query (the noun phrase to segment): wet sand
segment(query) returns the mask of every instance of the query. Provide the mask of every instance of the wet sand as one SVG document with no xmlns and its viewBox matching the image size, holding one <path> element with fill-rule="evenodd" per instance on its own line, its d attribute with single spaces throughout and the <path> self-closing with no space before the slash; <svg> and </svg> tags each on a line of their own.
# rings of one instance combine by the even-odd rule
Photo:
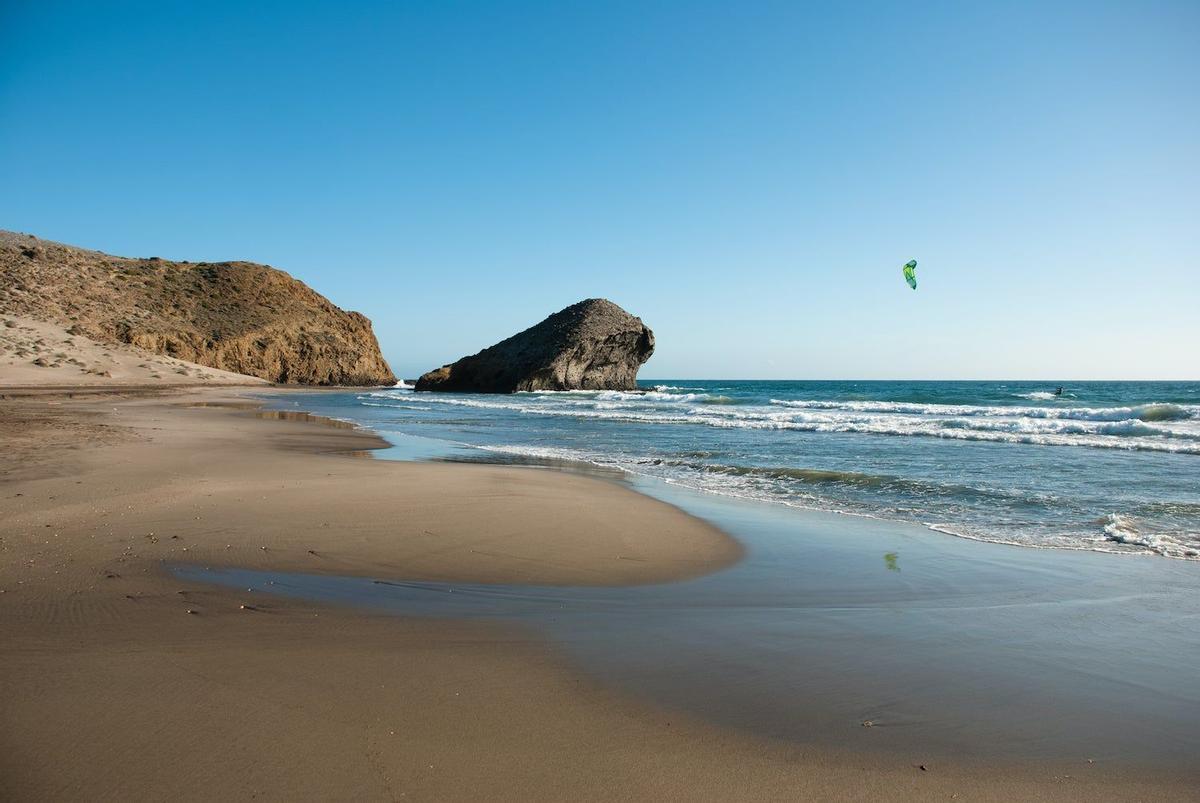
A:
<svg viewBox="0 0 1200 803">
<path fill-rule="evenodd" d="M 185 404 L 245 402 L 225 390 L 200 396 L 63 398 L 49 395 L 0 401 L 0 555 L 0 799 L 641 799 L 655 797 L 706 799 L 1145 799 L 1194 795 L 1193 780 L 1179 773 L 1142 774 L 1113 766 L 1009 762 L 928 764 L 823 745 L 820 733 L 805 741 L 758 737 L 640 699 L 580 673 L 571 653 L 522 623 L 394 616 L 180 579 L 168 567 L 181 563 L 322 575 L 595 588 L 696 578 L 738 562 L 743 549 L 721 531 L 668 505 L 609 483 L 558 472 L 495 466 L 393 463 L 350 456 L 385 445 L 371 434 L 305 421 L 258 418 L 250 410 Z"/>
<path fill-rule="evenodd" d="M 208 571 L 186 563 L 172 568 L 182 578 L 402 615 L 514 623 L 542 632 L 590 676 L 659 707 L 685 712 L 753 734 L 921 763 L 1020 761 L 1110 767 L 1145 773 L 1189 773 L 1200 784 L 1194 759 L 1200 752 L 1200 694 L 1194 683 L 1200 656 L 1200 566 L 1191 562 L 1029 549 L 962 541 L 897 523 L 736 502 L 675 491 L 672 499 L 703 512 L 747 540 L 748 557 L 734 567 L 689 581 L 638 587 L 599 588 L 402 581 L 225 569 Z"/>
</svg>

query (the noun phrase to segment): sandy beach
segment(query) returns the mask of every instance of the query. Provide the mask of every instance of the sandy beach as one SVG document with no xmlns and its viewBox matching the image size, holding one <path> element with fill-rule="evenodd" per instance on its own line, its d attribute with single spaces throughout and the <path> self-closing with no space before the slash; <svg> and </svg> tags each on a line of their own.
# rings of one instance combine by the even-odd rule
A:
<svg viewBox="0 0 1200 803">
<path fill-rule="evenodd" d="M 1186 778 L 1144 778 L 1093 766 L 1070 773 L 1057 766 L 922 766 L 792 742 L 755 738 L 633 700 L 578 673 L 557 647 L 522 628 L 488 623 L 388 616 L 181 581 L 165 568 L 178 563 L 412 580 L 578 586 L 662 583 L 715 571 L 739 560 L 741 546 L 705 522 L 628 489 L 573 474 L 515 467 L 398 463 L 363 457 L 384 444 L 372 434 L 294 416 L 260 417 L 248 391 L 212 388 L 204 391 L 8 392 L 0 405 L 3 433 L 0 622 L 1 797 L 5 799 L 624 799 L 798 799 L 802 798 L 1139 799 L 1193 794 Z"/>
<path fill-rule="evenodd" d="M 0 646 L 0 803 L 59 801 L 1197 801 L 1200 796 L 1200 342 L 1198 100 L 1200 2 L 1134 3 L 392 3 L 0 3 Z"/>
</svg>

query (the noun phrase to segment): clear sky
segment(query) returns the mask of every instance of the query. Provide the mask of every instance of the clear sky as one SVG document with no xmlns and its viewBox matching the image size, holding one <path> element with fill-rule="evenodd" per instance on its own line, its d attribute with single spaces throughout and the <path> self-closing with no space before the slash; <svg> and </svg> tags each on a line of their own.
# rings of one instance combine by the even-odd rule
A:
<svg viewBox="0 0 1200 803">
<path fill-rule="evenodd" d="M 583 297 L 606 296 L 648 322 L 659 344 L 644 377 L 815 378 L 1200 378 L 1200 2 L 780 3 L 741 2 L 225 2 L 0 0 L 0 226 L 116 254 L 196 260 L 249 259 L 283 268 L 345 307 L 367 313 L 396 372 L 409 377 L 490 344 Z M 918 258 L 919 291 L 904 286 L 900 265 Z"/>
</svg>

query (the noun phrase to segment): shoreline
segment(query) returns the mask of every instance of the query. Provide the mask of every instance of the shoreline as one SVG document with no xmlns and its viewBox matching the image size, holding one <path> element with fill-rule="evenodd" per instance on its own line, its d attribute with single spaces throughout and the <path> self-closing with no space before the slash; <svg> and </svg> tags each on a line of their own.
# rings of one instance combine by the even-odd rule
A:
<svg viewBox="0 0 1200 803">
<path fill-rule="evenodd" d="M 120 400 L 114 413 L 86 400 L 30 411 L 39 402 L 6 400 L 0 409 L 34 443 L 0 473 L 0 501 L 6 509 L 0 584 L 0 626 L 8 657 L 0 679 L 4 753 L 0 789 L 4 797 L 332 797 L 466 796 L 486 784 L 507 799 L 644 797 L 817 796 L 943 797 L 965 791 L 980 799 L 1129 797 L 1192 791 L 1185 778 L 1144 777 L 1099 766 L 1068 782 L 1041 765 L 937 767 L 935 772 L 841 751 L 754 738 L 632 700 L 575 671 L 555 646 L 521 628 L 492 623 L 388 616 L 180 581 L 162 563 L 183 556 L 199 564 L 409 579 L 609 586 L 615 581 L 660 583 L 704 574 L 740 560 L 742 548 L 717 529 L 662 502 L 588 478 L 508 467 L 389 463 L 331 453 L 378 448 L 386 441 L 362 432 L 285 420 L 267 421 L 239 411 L 178 407 L 183 397 L 235 400 L 277 391 L 254 388 Z M 436 539 L 402 554 L 382 550 L 366 477 L 384 475 L 407 484 L 385 504 L 405 511 L 408 541 Z M 545 515 L 534 534 L 496 524 L 531 506 Z M 603 537 L 560 554 L 563 530 L 579 533 L 581 518 Z M 453 481 L 472 496 L 469 505 L 426 495 Z M 328 538 L 320 512 L 336 500 L 338 537 Z M 631 525 L 656 540 L 651 545 L 627 539 Z M 53 436 L 31 429 L 41 415 Z M 502 529 L 480 540 L 479 528 Z M 264 469 L 278 472 L 246 482 Z"/>
<path fill-rule="evenodd" d="M 113 433 L 102 457 L 86 449 L 69 449 L 79 471 L 94 472 L 103 463 L 111 482 L 113 462 L 144 483 L 159 479 L 141 465 L 151 458 L 169 465 L 178 478 L 155 491 L 170 490 L 170 498 L 152 498 L 143 487 L 135 494 L 148 537 L 156 521 L 170 520 L 174 543 L 140 544 L 143 559 L 178 560 L 186 547 L 188 561 L 276 570 L 335 571 L 340 574 L 404 573 L 416 579 L 480 582 L 534 582 L 567 585 L 617 585 L 685 579 L 732 564 L 742 557 L 739 544 L 715 528 L 668 505 L 629 490 L 566 475 L 547 475 L 509 467 L 406 464 L 358 459 L 361 454 L 391 446 L 376 434 L 348 426 L 301 426 L 319 417 L 260 408 L 257 390 L 135 394 L 104 411 L 84 397 L 77 406 L 86 419 Z M 10 527 L 21 529 L 27 516 L 43 515 L 14 498 Z M 482 517 L 474 507 L 486 508 L 493 534 L 478 536 L 472 530 Z M 567 527 L 588 534 L 569 543 L 555 536 Z M 228 535 L 212 539 L 213 516 Z M 486 551 L 491 540 L 504 543 L 504 553 Z M 174 509 L 186 504 L 194 513 L 184 520 Z M 195 477 L 206 486 L 202 492 L 185 487 Z M 308 494 L 305 485 L 320 484 L 317 495 Z M 58 410 L 72 407 L 66 402 L 50 402 Z M 323 460 L 338 460 L 335 472 Z M 285 483 L 268 479 L 290 475 Z"/>
<path fill-rule="evenodd" d="M 541 461 L 584 461 L 717 494 L 922 524 L 980 540 L 1192 559 L 1200 557 L 1194 453 L 1200 428 L 1200 385 L 1139 383 L 1132 390 L 1098 382 L 1067 401 L 1028 400 L 1030 383 L 1016 387 L 945 383 L 923 390 L 910 383 L 883 383 L 875 389 L 850 383 L 701 381 L 683 379 L 647 395 L 616 392 L 541 393 L 510 397 L 422 395 L 400 390 L 306 398 L 315 411 L 348 417 L 382 433 L 431 437 L 430 444 L 463 444 L 456 454 L 484 450 Z"/>
</svg>

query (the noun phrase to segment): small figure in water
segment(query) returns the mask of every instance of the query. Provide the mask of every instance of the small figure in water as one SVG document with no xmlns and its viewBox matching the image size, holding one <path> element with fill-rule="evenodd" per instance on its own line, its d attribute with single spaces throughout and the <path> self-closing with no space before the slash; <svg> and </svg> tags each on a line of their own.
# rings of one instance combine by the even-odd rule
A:
<svg viewBox="0 0 1200 803">
<path fill-rule="evenodd" d="M 1056 396 L 1061 396 L 1064 390 L 1062 386 L 1059 386 L 1054 392 L 1055 397 Z"/>
</svg>

